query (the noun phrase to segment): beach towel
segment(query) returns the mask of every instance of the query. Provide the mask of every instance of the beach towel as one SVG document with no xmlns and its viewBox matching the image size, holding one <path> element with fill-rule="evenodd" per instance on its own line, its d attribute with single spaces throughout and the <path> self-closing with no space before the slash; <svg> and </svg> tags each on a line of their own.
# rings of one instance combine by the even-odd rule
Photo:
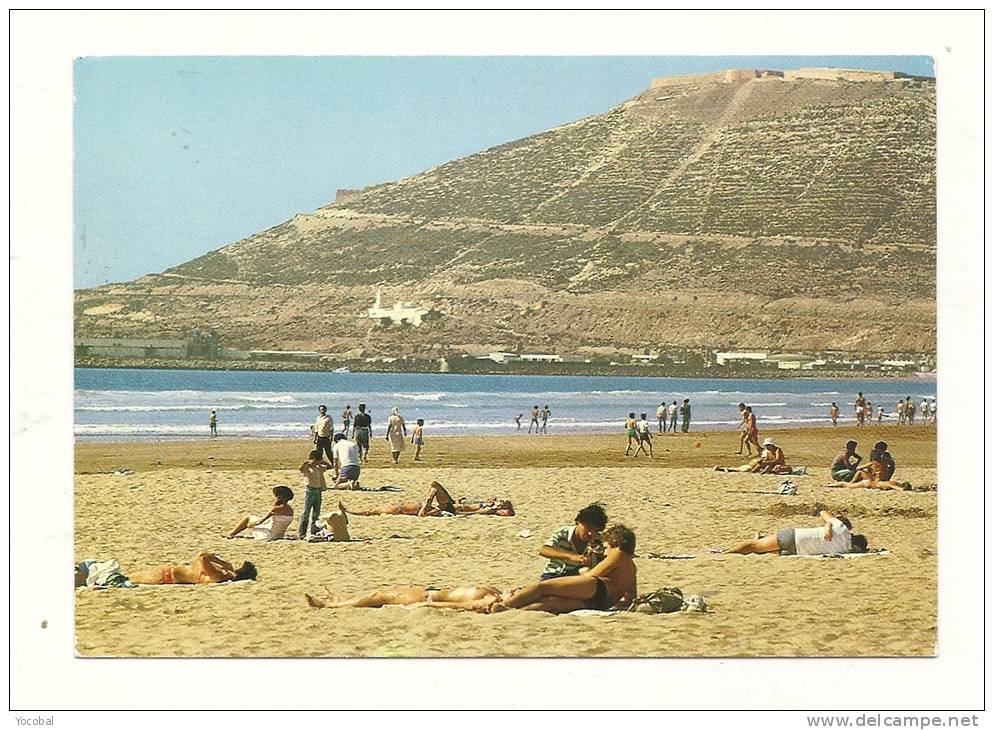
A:
<svg viewBox="0 0 994 730">
<path fill-rule="evenodd" d="M 76 587 L 86 586 L 99 588 L 118 587 L 134 587 L 121 571 L 117 560 L 98 561 L 93 559 L 87 559 L 75 566 L 75 581 Z"/>
<path fill-rule="evenodd" d="M 789 474 L 799 476 L 806 475 L 807 471 L 806 467 L 802 466 L 798 466 L 790 470 Z"/>
<path fill-rule="evenodd" d="M 686 560 L 695 559 L 697 556 L 690 554 L 667 554 L 653 553 L 649 552 L 645 557 L 649 559 L 664 560 Z"/>
<path fill-rule="evenodd" d="M 328 490 L 335 491 L 373 492 L 401 492 L 405 491 L 404 488 L 393 485 L 385 485 L 378 487 L 363 487 L 361 486 L 354 489 L 348 489 L 344 487 L 334 486 L 328 487 Z"/>
<path fill-rule="evenodd" d="M 881 557 L 889 555 L 890 551 L 882 548 L 860 553 L 838 553 L 814 555 L 786 555 L 781 557 L 794 558 L 823 559 L 851 559 L 874 556 Z"/>
</svg>

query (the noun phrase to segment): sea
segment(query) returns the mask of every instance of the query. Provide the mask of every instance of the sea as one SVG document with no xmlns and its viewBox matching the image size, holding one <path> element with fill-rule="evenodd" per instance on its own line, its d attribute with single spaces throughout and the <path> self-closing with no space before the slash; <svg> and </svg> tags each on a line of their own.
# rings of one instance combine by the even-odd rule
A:
<svg viewBox="0 0 994 730">
<path fill-rule="evenodd" d="M 659 403 L 691 399 L 693 430 L 734 429 L 740 421 L 736 405 L 742 401 L 752 406 L 761 429 L 828 425 L 831 402 L 838 403 L 843 422 L 853 423 L 853 401 L 859 390 L 874 406 L 883 405 L 887 420 L 894 420 L 897 400 L 910 395 L 916 403 L 935 396 L 936 382 L 905 379 L 715 379 L 636 377 L 221 371 L 78 368 L 74 374 L 74 430 L 77 441 L 135 441 L 200 439 L 207 436 L 210 410 L 216 410 L 220 438 L 280 438 L 307 437 L 319 404 L 325 404 L 339 429 L 344 406 L 365 403 L 373 419 L 374 434 L 382 434 L 391 409 L 396 406 L 410 428 L 419 417 L 425 421 L 425 435 L 527 434 L 532 406 L 549 407 L 548 433 L 608 433 L 621 431 L 628 413 L 647 413 L 652 426 Z M 513 419 L 521 414 L 520 432 Z"/>
</svg>

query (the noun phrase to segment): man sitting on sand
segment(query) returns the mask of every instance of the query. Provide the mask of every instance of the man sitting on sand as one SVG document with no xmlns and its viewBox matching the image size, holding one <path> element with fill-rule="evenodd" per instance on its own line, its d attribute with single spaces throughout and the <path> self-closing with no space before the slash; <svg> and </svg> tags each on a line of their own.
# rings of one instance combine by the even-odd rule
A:
<svg viewBox="0 0 994 730">
<path fill-rule="evenodd" d="M 737 467 L 715 467 L 715 471 L 724 472 L 758 473 L 763 474 L 787 474 L 791 471 L 790 467 L 786 464 L 785 455 L 782 449 L 775 444 L 773 439 L 768 437 L 763 441 L 760 455 L 744 465 Z"/>
<path fill-rule="evenodd" d="M 867 541 L 864 535 L 851 533 L 852 523 L 844 516 L 833 516 L 825 511 L 820 511 L 818 515 L 824 523 L 824 527 L 806 528 L 791 528 L 779 529 L 774 535 L 764 536 L 759 534 L 752 540 L 742 542 L 722 552 L 730 554 L 749 554 L 780 553 L 788 555 L 807 555 L 838 554 L 867 551 Z"/>
<path fill-rule="evenodd" d="M 214 554 L 200 551 L 190 564 L 166 565 L 139 571 L 127 575 L 131 583 L 153 585 L 218 583 L 231 581 L 254 580 L 258 574 L 255 567 L 250 561 L 243 562 L 238 568 Z"/>
<path fill-rule="evenodd" d="M 857 468 L 863 459 L 855 450 L 858 444 L 855 440 L 851 440 L 846 443 L 845 450 L 837 455 L 830 468 L 832 479 L 837 482 L 848 481 L 854 477 L 857 472 Z"/>
<path fill-rule="evenodd" d="M 341 596 L 330 594 L 326 600 L 319 599 L 307 593 L 304 594 L 307 604 L 313 608 L 379 608 L 389 605 L 420 606 L 439 608 L 446 608 L 487 612 L 490 606 L 500 598 L 500 590 L 487 586 L 468 586 L 449 589 L 437 589 L 432 587 L 398 586 L 378 590 L 352 597 Z"/>
<path fill-rule="evenodd" d="M 235 537 L 246 529 L 253 528 L 253 533 L 265 539 L 275 540 L 281 539 L 292 521 L 293 510 L 289 503 L 293 498 L 293 493 L 291 489 L 283 484 L 273 488 L 273 494 L 276 500 L 270 511 L 263 517 L 249 515 L 243 518 L 226 537 L 230 539 Z"/>
<path fill-rule="evenodd" d="M 545 611 L 552 613 L 567 613 L 578 609 L 604 610 L 627 605 L 637 596 L 637 570 L 633 560 L 636 542 L 635 533 L 621 525 L 615 525 L 604 532 L 604 539 L 608 546 L 605 558 L 594 567 L 582 575 L 561 577 L 538 582 L 509 593 L 493 604 L 489 610 L 494 613 L 514 608 Z"/>
<path fill-rule="evenodd" d="M 578 575 L 582 567 L 590 567 L 594 559 L 593 548 L 600 539 L 600 533 L 606 528 L 608 517 L 601 503 L 594 503 L 580 510 L 576 516 L 574 525 L 568 525 L 560 528 L 540 548 L 539 555 L 550 560 L 538 580 L 542 581 L 563 576 Z"/>
</svg>

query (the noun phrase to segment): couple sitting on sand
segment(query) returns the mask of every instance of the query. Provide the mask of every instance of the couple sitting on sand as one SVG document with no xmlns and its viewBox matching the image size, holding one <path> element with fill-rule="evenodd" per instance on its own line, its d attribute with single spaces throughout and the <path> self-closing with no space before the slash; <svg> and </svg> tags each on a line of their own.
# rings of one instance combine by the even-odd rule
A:
<svg viewBox="0 0 994 730">
<path fill-rule="evenodd" d="M 515 516 L 511 501 L 495 497 L 489 500 L 481 501 L 460 500 L 456 502 L 445 488 L 437 481 L 433 481 L 424 500 L 419 503 L 394 504 L 383 507 L 360 509 L 349 509 L 339 501 L 339 508 L 343 514 L 350 514 L 362 516 L 391 515 L 406 515 L 424 517 L 454 516 L 458 514 L 471 515 L 493 515 L 505 517 Z"/>
<path fill-rule="evenodd" d="M 387 605 L 405 605 L 464 610 L 486 613 L 496 613 L 512 609 L 534 610 L 552 613 L 566 613 L 581 609 L 604 610 L 627 607 L 637 596 L 636 567 L 633 560 L 636 537 L 631 530 L 621 525 L 615 525 L 604 532 L 603 537 L 608 546 L 603 560 L 583 574 L 552 578 L 504 592 L 488 586 L 470 586 L 447 589 L 426 588 L 406 586 L 383 589 L 351 598 L 331 595 L 325 601 L 304 593 L 308 605 L 317 608 L 363 607 L 377 608 Z"/>
<path fill-rule="evenodd" d="M 716 466 L 714 471 L 725 472 L 757 473 L 764 474 L 775 474 L 782 475 L 791 473 L 791 468 L 786 462 L 785 455 L 782 449 L 776 445 L 773 438 L 766 438 L 762 444 L 762 449 L 759 455 L 748 463 L 737 467 L 726 467 Z"/>
<path fill-rule="evenodd" d="M 892 479 L 897 465 L 888 450 L 888 443 L 881 441 L 875 444 L 867 464 L 860 467 L 862 457 L 856 453 L 857 442 L 851 440 L 846 443 L 845 450 L 836 457 L 831 466 L 831 476 L 834 481 L 826 486 L 834 488 L 856 488 L 909 491 L 913 488 L 910 482 L 900 482 Z"/>
</svg>

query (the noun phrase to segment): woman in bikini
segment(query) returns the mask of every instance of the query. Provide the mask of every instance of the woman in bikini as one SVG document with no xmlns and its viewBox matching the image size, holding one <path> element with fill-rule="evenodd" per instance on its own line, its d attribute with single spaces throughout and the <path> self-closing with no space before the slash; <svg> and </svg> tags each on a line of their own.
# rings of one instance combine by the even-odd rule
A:
<svg viewBox="0 0 994 730">
<path fill-rule="evenodd" d="M 218 583 L 231 581 L 254 580 L 258 574 L 253 563 L 245 561 L 237 569 L 230 563 L 211 553 L 201 552 L 188 564 L 166 565 L 130 573 L 128 577 L 131 583 L 153 585 Z"/>
<path fill-rule="evenodd" d="M 279 532 L 281 538 L 293 516 L 293 510 L 289 503 L 293 498 L 293 493 L 291 489 L 283 484 L 273 488 L 273 494 L 276 500 L 268 514 L 261 518 L 255 515 L 246 515 L 226 537 L 233 538 L 248 528 L 255 528 L 268 529 L 275 540 L 275 532 Z"/>
<path fill-rule="evenodd" d="M 413 503 L 395 504 L 387 506 L 354 510 L 346 508 L 343 503 L 339 501 L 339 508 L 342 513 L 363 516 L 392 515 L 405 515 L 422 517 L 431 516 L 454 516 L 457 512 L 457 507 L 454 500 L 444 487 L 438 481 L 433 481 L 424 501 L 420 503 Z"/>
<path fill-rule="evenodd" d="M 633 560 L 636 539 L 633 531 L 621 525 L 613 525 L 601 535 L 608 546 L 605 558 L 594 567 L 581 575 L 553 578 L 535 583 L 505 595 L 502 599 L 491 606 L 490 612 L 494 613 L 514 608 L 545 611 L 552 613 L 565 613 L 581 609 L 604 610 L 630 603 L 637 595 L 636 567 Z"/>
<path fill-rule="evenodd" d="M 306 603 L 313 608 L 378 608 L 389 605 L 423 606 L 437 608 L 446 608 L 487 612 L 490 606 L 500 599 L 500 590 L 487 586 L 468 586 L 449 589 L 437 589 L 432 587 L 398 586 L 378 590 L 352 597 L 334 595 L 325 589 L 328 596 L 323 601 L 305 592 Z"/>
</svg>

